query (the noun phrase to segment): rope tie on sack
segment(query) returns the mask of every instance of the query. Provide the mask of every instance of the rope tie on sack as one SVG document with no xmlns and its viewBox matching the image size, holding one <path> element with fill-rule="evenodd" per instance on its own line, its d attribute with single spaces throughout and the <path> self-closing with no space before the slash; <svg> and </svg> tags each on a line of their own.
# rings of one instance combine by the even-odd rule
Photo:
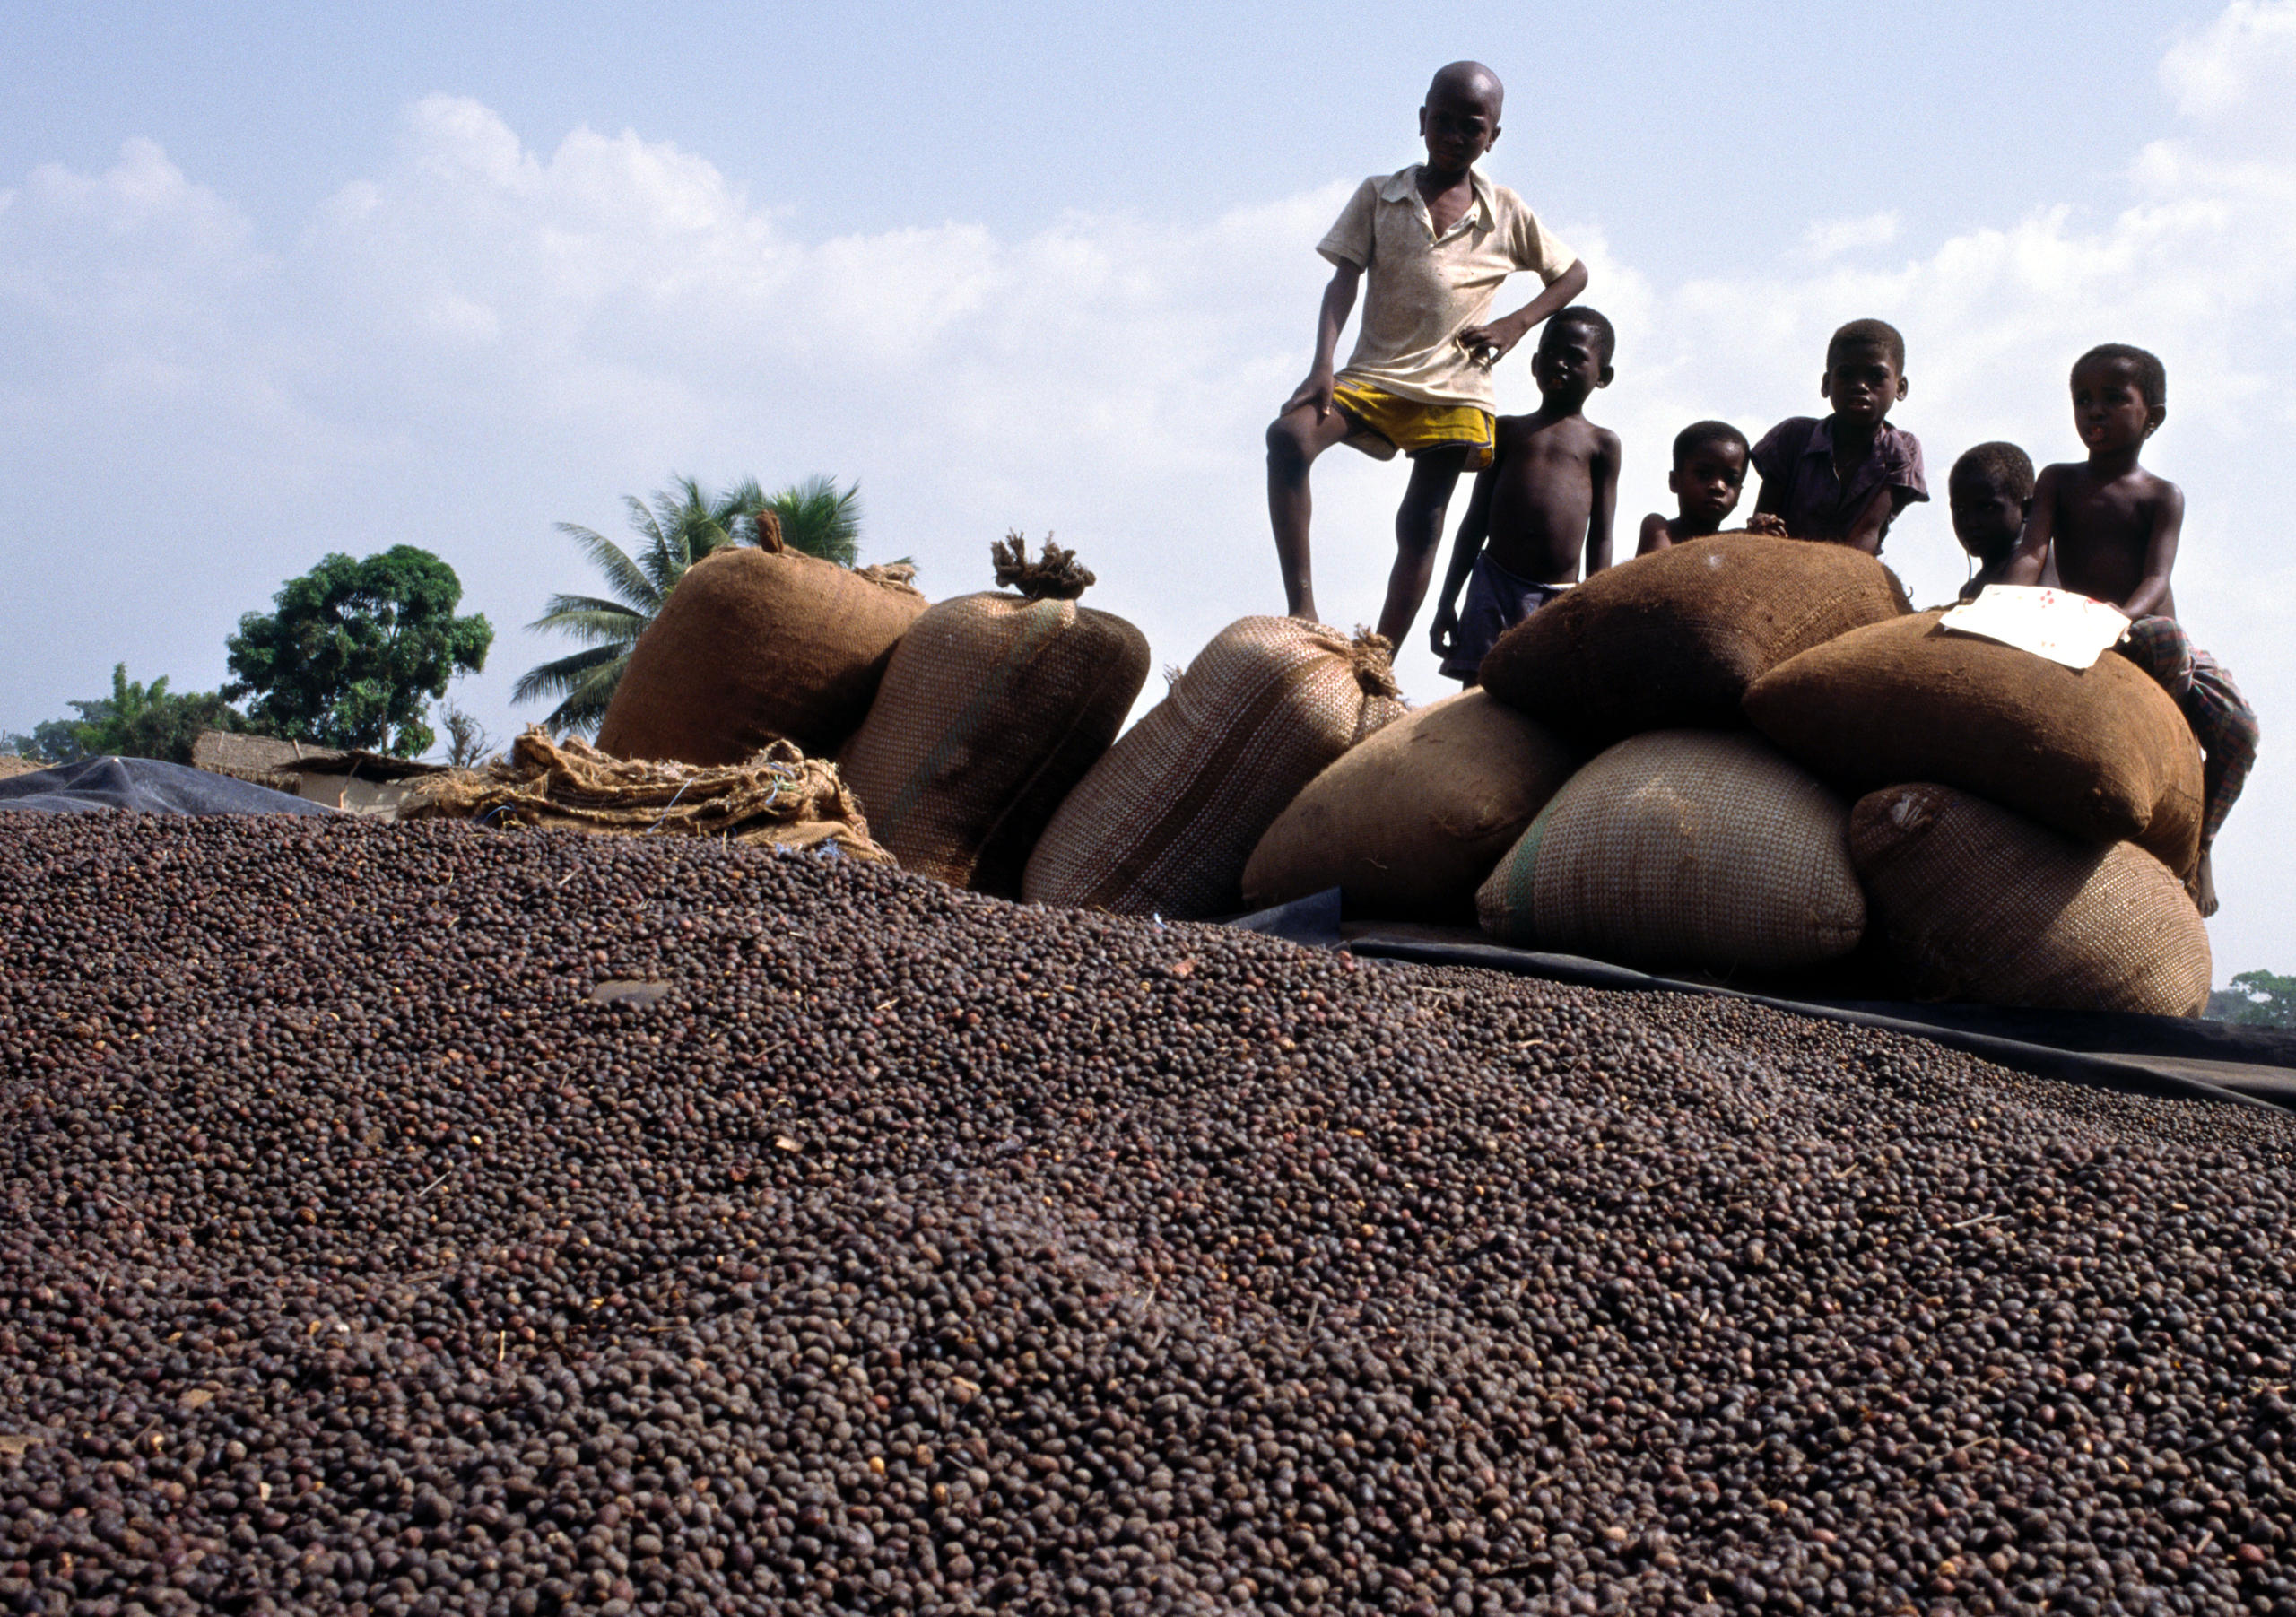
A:
<svg viewBox="0 0 2296 1617">
<path fill-rule="evenodd" d="M 1032 563 L 1027 559 L 1025 536 L 1014 529 L 1001 542 L 991 543 L 996 585 L 1014 589 L 1030 600 L 1074 600 L 1097 581 L 1095 574 L 1077 561 L 1075 551 L 1055 546 L 1050 533 L 1046 535 L 1041 556 Z"/>
<path fill-rule="evenodd" d="M 1359 687 L 1368 695 L 1394 699 L 1401 692 L 1392 671 L 1393 642 L 1365 626 L 1359 625 L 1346 654 Z"/>
</svg>

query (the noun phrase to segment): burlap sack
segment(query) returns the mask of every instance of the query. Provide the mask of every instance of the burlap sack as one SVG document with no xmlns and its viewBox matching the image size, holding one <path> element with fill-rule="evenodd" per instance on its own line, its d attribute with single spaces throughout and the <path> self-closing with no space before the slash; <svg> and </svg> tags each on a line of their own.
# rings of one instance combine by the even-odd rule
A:
<svg viewBox="0 0 2296 1617">
<path fill-rule="evenodd" d="M 1431 921 L 1474 921 L 1476 889 L 1535 814 L 1578 767 L 1579 756 L 1542 725 L 1477 691 L 1463 692 L 1409 713 L 1349 751 L 1317 776 L 1280 815 L 1254 850 L 1241 879 L 1244 902 L 1254 908 L 1282 903 L 1338 886 L 1351 913 Z"/>
<path fill-rule="evenodd" d="M 2196 863 L 2203 795 L 2202 757 L 2173 699 L 2126 658 L 2109 653 L 2079 672 L 2010 646 L 1940 630 L 1935 612 L 1853 631 L 1784 664 L 1748 690 L 1744 707 L 1755 726 L 1819 776 L 1852 795 L 1907 781 L 1933 781 L 1972 793 L 2086 841 L 2135 840 L 2182 875 Z"/>
<path fill-rule="evenodd" d="M 1021 593 L 981 593 L 938 604 L 918 617 L 896 649 L 866 720 L 839 756 L 839 772 L 859 795 L 876 838 L 905 868 L 1002 896 L 1017 896 L 1029 854 L 1058 805 L 1111 743 L 1147 676 L 1151 651 L 1142 632 L 1123 619 L 1074 604 L 1094 576 L 1048 543 L 1042 559 L 1031 564 L 1016 535 L 992 550 L 997 582 Z"/>
<path fill-rule="evenodd" d="M 1880 954 L 1899 974 L 1900 990 L 1913 997 L 2049 1009 L 2197 1016 L 2205 1007 L 2212 979 L 2212 954 L 2202 918 L 2178 878 L 2155 857 L 2127 841 L 2100 845 L 2074 840 L 2000 807 L 1944 786 L 1918 784 L 1890 787 L 1862 798 L 1851 812 L 1850 855 L 1866 888 Z"/>
<path fill-rule="evenodd" d="M 468 819 L 496 830 L 518 828 L 568 829 L 603 834 L 697 837 L 802 849 L 830 843 L 850 857 L 889 864 L 891 856 L 873 841 L 858 805 L 830 762 L 806 758 L 787 741 L 776 742 L 736 766 L 706 767 L 614 758 L 574 738 L 556 740 L 532 726 L 516 742 L 509 756 L 478 769 L 422 778 L 397 813 L 399 820 Z"/>
<path fill-rule="evenodd" d="M 1307 783 L 1347 749 L 1401 715 L 1385 639 L 1362 631 L 1353 639 L 1328 627 L 1290 618 L 1250 617 L 1224 629 L 1175 682 L 1168 694 L 1104 755 L 1057 812 L 1028 864 L 1022 891 L 1029 901 L 1185 918 L 1205 918 L 1241 908 L 1240 877 L 1252 850 L 1267 827 Z"/>
<path fill-rule="evenodd" d="M 638 641 L 598 733 L 598 747 L 617 757 L 671 760 L 699 765 L 737 764 L 776 738 L 788 738 L 812 757 L 831 756 L 862 722 L 897 641 L 926 606 L 903 567 L 851 569 L 785 548 L 769 512 L 760 517 L 761 545 L 721 550 L 690 569 Z"/>
<path fill-rule="evenodd" d="M 1630 963 L 1765 973 L 1808 967 L 1850 953 L 1863 935 L 1866 910 L 1845 845 L 1846 804 L 1825 787 L 1757 737 L 1743 732 L 1676 730 L 1648 733 L 1620 743 L 1593 760 L 1563 787 L 1501 861 L 1476 895 L 1482 927 L 1500 941 Z"/>
<path fill-rule="evenodd" d="M 1741 727 L 1741 696 L 1752 682 L 1788 658 L 1853 629 L 1900 616 L 1911 610 L 1896 578 L 1877 561 L 1847 546 L 1730 533 L 1687 542 L 1598 572 L 1506 632 L 1481 663 L 1479 680 L 1497 699 L 1539 719 L 1589 751 L 1647 730 L 1684 726 Z"/>
</svg>

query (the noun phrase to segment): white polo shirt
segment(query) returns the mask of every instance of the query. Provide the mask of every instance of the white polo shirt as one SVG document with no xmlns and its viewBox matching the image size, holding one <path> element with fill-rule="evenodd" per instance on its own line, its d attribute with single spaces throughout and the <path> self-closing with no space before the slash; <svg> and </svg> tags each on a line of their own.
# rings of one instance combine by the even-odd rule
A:
<svg viewBox="0 0 2296 1617">
<path fill-rule="evenodd" d="M 1355 265 L 1366 271 L 1359 341 L 1342 375 L 1419 402 L 1495 408 L 1491 374 L 1474 364 L 1456 339 L 1459 332 L 1486 317 L 1502 282 L 1517 271 L 1534 271 L 1550 285 L 1577 260 L 1574 252 L 1546 230 L 1516 193 L 1470 170 L 1474 201 L 1452 228 L 1439 237 L 1416 184 L 1421 164 L 1388 176 L 1366 178 L 1317 250 L 1334 264 Z"/>
</svg>

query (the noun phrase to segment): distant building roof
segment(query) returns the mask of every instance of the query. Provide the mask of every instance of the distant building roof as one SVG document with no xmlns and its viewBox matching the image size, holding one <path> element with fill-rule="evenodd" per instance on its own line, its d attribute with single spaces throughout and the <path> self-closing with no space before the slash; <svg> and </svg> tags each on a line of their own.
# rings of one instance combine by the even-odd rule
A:
<svg viewBox="0 0 2296 1617">
<path fill-rule="evenodd" d="M 309 775 L 352 775 L 370 780 L 394 780 L 440 772 L 444 766 L 390 756 L 360 749 L 328 749 L 274 737 L 212 730 L 203 732 L 195 742 L 191 759 L 195 767 L 275 787 L 284 781 Z"/>
</svg>

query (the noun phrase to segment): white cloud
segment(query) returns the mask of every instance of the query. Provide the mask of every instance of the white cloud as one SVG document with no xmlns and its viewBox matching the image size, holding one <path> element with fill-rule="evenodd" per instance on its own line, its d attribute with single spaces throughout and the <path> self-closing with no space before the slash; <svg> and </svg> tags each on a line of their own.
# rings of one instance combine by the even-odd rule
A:
<svg viewBox="0 0 2296 1617">
<path fill-rule="evenodd" d="M 2292 82 L 2296 82 L 2296 4 L 2288 0 L 2237 0 L 2207 25 L 2179 39 L 2164 57 L 2160 74 L 2182 115 L 2213 122 L 2242 114 L 2260 113 L 2260 131 L 2287 136 L 2286 96 Z"/>
<path fill-rule="evenodd" d="M 520 632 L 548 591 L 588 582 L 553 520 L 614 528 L 621 494 L 657 488 L 673 473 L 790 481 L 818 470 L 862 480 L 872 552 L 916 555 L 936 594 L 987 586 L 986 545 L 1011 526 L 1057 530 L 1101 573 L 1099 603 L 1137 621 L 1164 662 L 1183 660 L 1226 619 L 1281 605 L 1261 492 L 1260 429 L 1304 370 L 1323 266 L 1311 251 L 1349 182 L 1203 222 L 1078 215 L 1021 240 L 956 219 L 808 240 L 699 156 L 630 134 L 576 130 L 543 154 L 477 102 L 435 96 L 408 109 L 392 160 L 326 199 L 295 240 L 266 248 L 236 210 L 139 141 L 100 175 L 44 167 L 0 196 L 0 526 L 19 574 L 0 609 L 0 723 L 24 726 L 100 687 L 114 659 L 186 685 L 214 682 L 230 622 L 328 548 L 364 552 L 408 538 L 447 554 L 500 633 L 476 704 L 504 730 L 509 681 L 555 648 Z M 2280 626 L 2296 598 L 2271 468 L 2292 423 L 2296 169 L 2274 114 L 2296 90 L 2296 4 L 2239 4 L 2170 51 L 2161 73 L 2188 121 L 2134 158 L 2119 194 L 2053 200 L 1941 242 L 1907 242 L 1896 213 L 1819 222 L 1768 274 L 1720 278 L 1615 259 L 1598 219 L 1557 221 L 1593 268 L 1592 299 L 1620 327 L 1619 382 L 1589 409 L 1627 441 L 1618 536 L 1626 552 L 1642 511 L 1665 508 L 1665 446 L 1684 422 L 1720 414 L 1755 432 L 1787 413 L 1814 413 L 1826 334 L 1846 318 L 1878 314 L 1907 331 L 1912 392 L 1898 418 L 1924 439 L 1935 484 L 1963 445 L 2008 436 L 2046 461 L 2074 453 L 2062 379 L 2074 354 L 2099 340 L 2138 341 L 2169 361 L 2171 413 L 2152 460 L 2190 496 L 2179 604 L 2260 702 L 2268 728 L 2266 760 L 2224 842 L 2223 970 L 2290 964 L 2269 927 L 2295 874 L 2296 771 L 2271 749 L 2296 675 Z M 1376 615 L 1402 471 L 1337 453 L 1317 468 L 1318 598 L 1344 623 Z M 1921 598 L 1949 596 L 1962 572 L 1940 506 L 1909 513 L 1888 552 Z M 1405 648 L 1406 685 L 1422 697 L 1440 690 L 1422 644 Z M 1526 366 L 1506 367 L 1501 407 L 1532 403 Z"/>
<path fill-rule="evenodd" d="M 1896 240 L 1901 227 L 1900 214 L 1894 211 L 1884 211 L 1857 217 L 1814 222 L 1806 230 L 1803 243 L 1807 256 L 1822 263 L 1854 251 L 1885 246 Z"/>
</svg>

